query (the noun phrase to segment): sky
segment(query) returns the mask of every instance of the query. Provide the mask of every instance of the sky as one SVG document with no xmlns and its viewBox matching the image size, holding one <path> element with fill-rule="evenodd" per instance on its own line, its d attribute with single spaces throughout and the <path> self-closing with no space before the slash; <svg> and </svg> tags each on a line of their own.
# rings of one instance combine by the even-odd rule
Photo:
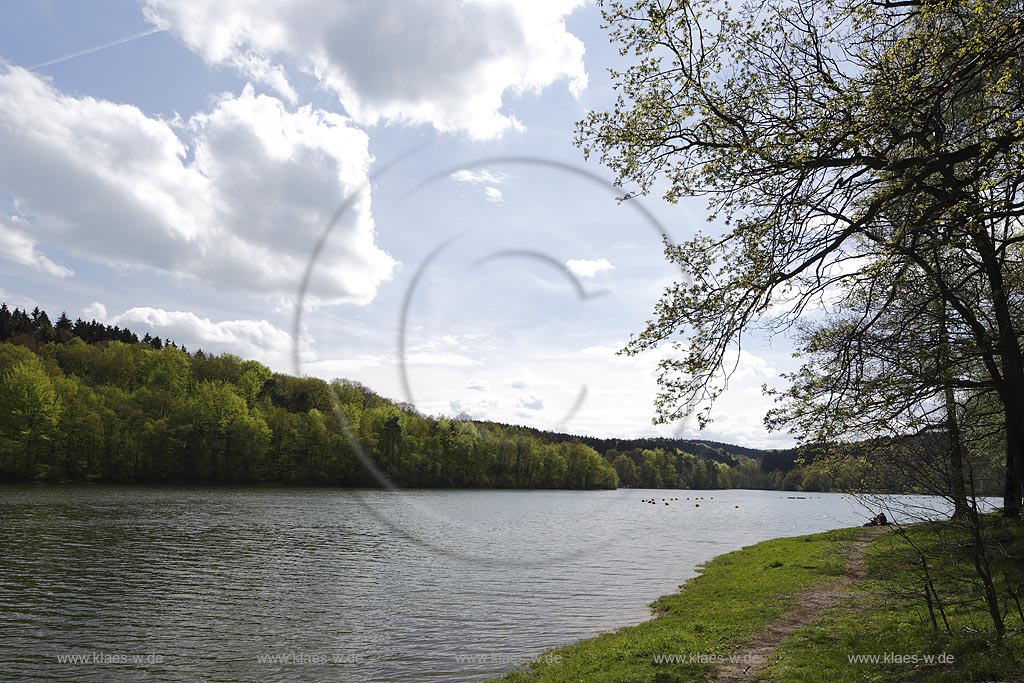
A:
<svg viewBox="0 0 1024 683">
<path fill-rule="evenodd" d="M 87 3 L 2 1 L 0 7 L 0 298 L 11 306 L 40 307 L 172 339 L 187 348 L 257 359 L 279 372 L 359 381 L 377 392 L 435 415 L 460 415 L 601 437 L 669 436 L 710 439 L 761 447 L 787 447 L 790 436 L 765 432 L 762 419 L 771 402 L 760 394 L 762 384 L 777 386 L 794 363 L 785 339 L 752 338 L 703 432 L 690 420 L 653 425 L 658 351 L 630 358 L 616 353 L 644 327 L 663 288 L 683 276 L 662 257 L 662 237 L 678 241 L 708 230 L 703 200 L 619 202 L 608 171 L 573 144 L 575 121 L 615 102 L 607 69 L 626 66 L 601 26 L 600 9 L 584 0 L 219 0 L 97 0 Z"/>
</svg>

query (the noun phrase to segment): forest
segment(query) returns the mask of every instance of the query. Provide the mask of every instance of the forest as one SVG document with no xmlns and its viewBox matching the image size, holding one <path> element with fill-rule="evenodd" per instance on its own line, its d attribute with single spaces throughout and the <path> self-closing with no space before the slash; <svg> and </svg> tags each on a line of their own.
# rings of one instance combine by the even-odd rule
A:
<svg viewBox="0 0 1024 683">
<path fill-rule="evenodd" d="M 282 375 L 253 360 L 188 350 L 173 342 L 92 321 L 74 320 L 63 313 L 54 323 L 45 311 L 12 309 L 0 305 L 0 481 L 111 482 L 380 486 L 383 479 L 404 487 L 538 488 L 740 488 L 829 490 L 829 478 L 803 464 L 793 451 L 760 451 L 722 444 L 663 439 L 598 439 L 545 432 L 527 427 L 423 415 L 408 405 L 390 400 L 355 382 Z"/>
</svg>

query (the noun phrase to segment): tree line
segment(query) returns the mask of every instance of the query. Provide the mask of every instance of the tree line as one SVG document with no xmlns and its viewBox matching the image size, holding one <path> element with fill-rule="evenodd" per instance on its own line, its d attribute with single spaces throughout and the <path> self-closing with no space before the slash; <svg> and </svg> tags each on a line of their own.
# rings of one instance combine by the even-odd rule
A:
<svg viewBox="0 0 1024 683">
<path fill-rule="evenodd" d="M 591 111 L 578 125 L 577 144 L 615 172 L 626 197 L 664 190 L 665 200 L 704 196 L 714 230 L 666 247 L 666 258 L 690 277 L 667 286 L 649 324 L 626 347 L 633 354 L 673 342 L 686 352 L 660 361 L 658 420 L 669 421 L 694 412 L 702 425 L 726 384 L 736 353 L 753 330 L 795 337 L 801 365 L 774 393 L 779 402 L 765 419 L 770 428 L 787 429 L 810 444 L 879 445 L 873 460 L 903 469 L 901 459 L 919 456 L 915 443 L 929 443 L 945 479 L 936 491 L 954 501 L 958 515 L 968 514 L 976 472 L 1001 461 L 1004 515 L 1018 518 L 1024 496 L 1024 232 L 1024 7 L 1019 0 L 908 0 L 899 2 L 810 0 L 730 5 L 712 0 L 600 0 L 608 35 L 628 63 L 612 74 L 618 97 L 606 111 Z"/>
<path fill-rule="evenodd" d="M 728 445 L 666 439 L 604 440 L 544 432 L 528 427 L 427 416 L 350 381 L 292 377 L 230 354 L 191 353 L 173 342 L 92 321 L 71 320 L 64 313 L 53 324 L 45 311 L 12 311 L 3 303 L 0 312 L 0 478 L 5 481 L 171 482 L 378 486 L 382 477 L 399 486 L 505 488 L 743 488 L 828 490 L 829 481 L 797 459 Z"/>
<path fill-rule="evenodd" d="M 767 462 L 766 471 L 781 469 L 787 470 L 796 465 L 796 460 L 813 458 L 812 449 L 807 448 L 767 449 L 748 447 L 709 440 L 686 439 L 656 436 L 652 437 L 623 438 L 615 437 L 604 438 L 578 434 L 558 433 L 527 427 L 521 427 L 530 433 L 552 441 L 576 440 L 593 448 L 603 455 L 612 449 L 624 452 L 629 452 L 640 449 L 671 451 L 679 450 L 734 467 L 743 455 L 762 463 Z M 505 425 L 498 423 L 485 422 L 489 424 Z"/>
<path fill-rule="evenodd" d="M 799 368 L 781 377 L 785 386 L 764 389 L 777 400 L 764 422 L 822 450 L 813 467 L 846 492 L 888 490 L 902 482 L 949 501 L 952 520 L 933 524 L 935 512 L 905 501 L 901 512 L 927 524 L 897 533 L 915 577 L 897 588 L 919 599 L 935 631 L 956 647 L 978 647 L 965 638 L 955 616 L 966 605 L 970 632 L 977 633 L 975 614 L 984 614 L 993 626 L 980 645 L 1005 656 L 1009 624 L 1024 625 L 1019 534 L 1024 491 L 1024 65 L 1024 4 L 1019 0 L 782 0 L 733 4 L 710 0 L 598 0 L 609 36 L 626 63 L 611 72 L 617 97 L 607 110 L 590 111 L 577 126 L 577 143 L 615 172 L 626 197 L 664 190 L 664 198 L 705 197 L 711 230 L 665 246 L 666 259 L 687 276 L 666 287 L 649 323 L 624 349 L 633 355 L 670 343 L 677 352 L 659 363 L 657 419 L 667 422 L 692 413 L 705 424 L 751 331 L 795 339 Z M 985 515 L 978 494 L 1002 492 L 1001 519 Z"/>
</svg>

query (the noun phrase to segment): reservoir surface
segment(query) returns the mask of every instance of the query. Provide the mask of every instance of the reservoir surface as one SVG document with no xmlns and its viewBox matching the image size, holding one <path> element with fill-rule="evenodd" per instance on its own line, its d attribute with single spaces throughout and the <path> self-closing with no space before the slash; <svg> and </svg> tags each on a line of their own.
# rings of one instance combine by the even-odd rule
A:
<svg viewBox="0 0 1024 683">
<path fill-rule="evenodd" d="M 1 486 L 0 491 L 0 669 L 9 680 L 140 681 L 474 681 L 501 674 L 549 648 L 649 618 L 648 603 L 696 574 L 697 567 L 712 557 L 766 539 L 858 525 L 877 512 L 877 501 L 867 505 L 840 494 L 734 490 L 494 491 L 62 486 Z M 888 500 L 931 505 L 928 500 L 894 496 Z"/>
</svg>

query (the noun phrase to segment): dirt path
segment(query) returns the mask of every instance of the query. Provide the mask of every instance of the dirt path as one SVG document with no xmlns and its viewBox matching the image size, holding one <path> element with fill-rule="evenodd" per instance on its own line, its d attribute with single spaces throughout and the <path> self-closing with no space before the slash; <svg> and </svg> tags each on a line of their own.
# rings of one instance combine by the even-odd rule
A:
<svg viewBox="0 0 1024 683">
<path fill-rule="evenodd" d="M 744 683 L 750 681 L 782 642 L 800 628 L 815 622 L 823 616 L 825 612 L 846 597 L 851 586 L 865 577 L 864 554 L 867 545 L 882 532 L 881 528 L 865 529 L 864 534 L 854 542 L 848 557 L 848 573 L 839 579 L 822 584 L 801 594 L 797 599 L 795 608 L 736 648 L 735 652 L 744 661 L 737 663 L 726 663 L 718 666 L 705 678 L 706 683 Z"/>
</svg>

